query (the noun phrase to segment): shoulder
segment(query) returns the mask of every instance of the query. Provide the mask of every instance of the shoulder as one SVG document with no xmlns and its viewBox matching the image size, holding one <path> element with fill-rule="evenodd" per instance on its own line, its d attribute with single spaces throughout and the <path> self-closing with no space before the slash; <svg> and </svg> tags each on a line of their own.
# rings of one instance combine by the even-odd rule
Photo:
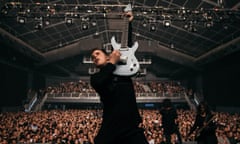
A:
<svg viewBox="0 0 240 144">
<path fill-rule="evenodd" d="M 100 68 L 100 71 L 107 70 L 114 71 L 116 67 L 115 65 L 111 63 L 107 63 L 107 64 Z"/>
</svg>

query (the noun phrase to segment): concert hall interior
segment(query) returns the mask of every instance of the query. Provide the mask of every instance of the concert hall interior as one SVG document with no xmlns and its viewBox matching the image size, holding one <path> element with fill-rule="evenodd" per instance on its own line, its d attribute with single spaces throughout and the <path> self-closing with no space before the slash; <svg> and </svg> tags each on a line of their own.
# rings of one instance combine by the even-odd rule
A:
<svg viewBox="0 0 240 144">
<path fill-rule="evenodd" d="M 133 82 L 137 105 L 143 121 L 141 126 L 144 127 L 144 132 L 149 144 L 164 144 L 166 139 L 164 135 L 160 110 L 165 99 L 170 99 L 177 112 L 177 121 L 183 143 L 198 143 L 195 139 L 196 132 L 188 136 L 197 114 L 200 103 L 206 101 L 215 117 L 211 122 L 216 123 L 215 133 L 219 144 L 235 144 L 240 143 L 240 104 L 239 99 L 240 93 L 239 89 L 240 75 L 240 0 L 118 0 L 44 0 L 40 1 L 34 0 L 0 0 L 0 7 L 0 137 L 0 143 L 44 143 L 56 143 L 60 140 L 63 144 L 72 141 L 81 144 L 93 144 L 93 140 L 100 125 L 103 107 L 99 95 L 90 84 L 90 77 L 99 71 L 99 68 L 95 67 L 91 53 L 94 48 L 101 48 L 110 54 L 116 46 L 120 46 L 120 52 L 127 54 L 132 47 L 125 46 L 125 34 L 129 34 L 124 24 L 123 12 L 130 3 L 134 17 L 132 21 L 132 41 L 136 50 L 131 56 L 121 57 L 120 59 L 127 62 L 116 66 L 117 68 L 127 66 L 129 62 L 133 62 L 132 57 L 136 57 L 139 68 L 137 72 L 130 76 Z M 173 134 L 171 138 L 172 143 L 179 144 L 177 136 Z M 131 65 L 136 66 L 135 62 Z M 132 67 L 128 70 L 133 71 Z"/>
</svg>

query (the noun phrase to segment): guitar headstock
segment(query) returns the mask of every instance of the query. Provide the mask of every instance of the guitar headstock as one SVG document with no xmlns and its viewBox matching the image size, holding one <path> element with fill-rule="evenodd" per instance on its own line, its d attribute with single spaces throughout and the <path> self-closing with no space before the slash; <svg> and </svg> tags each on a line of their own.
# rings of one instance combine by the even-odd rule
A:
<svg viewBox="0 0 240 144">
<path fill-rule="evenodd" d="M 131 12 L 132 11 L 132 7 L 131 4 L 129 4 L 124 8 L 124 12 Z"/>
<path fill-rule="evenodd" d="M 124 12 L 124 16 L 126 16 L 130 22 L 131 20 L 132 22 L 133 18 L 132 8 L 131 4 L 129 4 L 125 7 Z"/>
</svg>

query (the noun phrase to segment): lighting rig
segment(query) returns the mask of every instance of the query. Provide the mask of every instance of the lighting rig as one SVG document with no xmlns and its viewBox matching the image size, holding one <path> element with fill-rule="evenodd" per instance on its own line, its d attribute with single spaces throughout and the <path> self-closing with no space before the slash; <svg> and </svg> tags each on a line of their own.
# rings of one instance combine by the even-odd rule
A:
<svg viewBox="0 0 240 144">
<path fill-rule="evenodd" d="M 96 4 L 93 5 L 89 4 L 64 4 L 42 3 L 32 3 L 10 2 L 6 2 L 1 8 L 0 18 L 17 18 L 17 23 L 25 24 L 28 19 L 35 19 L 36 23 L 35 29 L 40 29 L 46 25 L 50 24 L 50 19 L 63 19 L 67 25 L 73 24 L 75 19 L 81 19 L 82 25 L 82 29 L 85 30 L 89 28 L 89 26 L 96 26 L 98 23 L 90 18 L 95 17 L 95 19 L 114 18 L 119 17 L 119 12 L 127 5 L 118 5 Z M 202 24 L 204 27 L 209 28 L 213 27 L 215 23 L 226 22 L 231 20 L 239 20 L 240 15 L 240 11 L 237 9 L 224 9 L 222 5 L 218 7 L 207 9 L 202 8 L 198 9 L 183 8 L 165 8 L 160 6 L 156 7 L 141 6 L 135 5 L 133 7 L 135 18 L 137 20 L 143 21 L 143 27 L 150 26 L 150 31 L 155 31 L 157 28 L 155 23 L 162 23 L 166 27 L 170 27 L 174 21 L 178 21 L 183 23 L 183 28 L 184 28 L 190 31 L 195 31 L 194 24 Z"/>
</svg>

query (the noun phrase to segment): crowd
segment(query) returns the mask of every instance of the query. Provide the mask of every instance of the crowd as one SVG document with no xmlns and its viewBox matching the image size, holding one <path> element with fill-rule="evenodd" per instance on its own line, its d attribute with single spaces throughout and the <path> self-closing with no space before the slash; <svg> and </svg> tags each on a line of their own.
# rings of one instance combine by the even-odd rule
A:
<svg viewBox="0 0 240 144">
<path fill-rule="evenodd" d="M 181 94 L 181 93 L 185 92 L 186 89 L 178 82 L 176 81 L 148 81 L 144 82 L 140 81 L 133 81 L 134 83 L 135 92 L 138 93 L 159 93 L 170 96 L 174 96 L 176 94 Z M 78 81 L 63 82 L 56 85 L 52 85 L 47 87 L 44 91 L 47 93 L 52 94 L 71 93 L 95 93 L 95 90 L 91 87 L 89 82 L 80 80 Z"/>
<path fill-rule="evenodd" d="M 83 110 L 79 109 L 63 110 L 56 110 L 46 110 L 38 112 L 32 112 L 28 113 L 24 112 L 6 112 L 0 114 L 0 144 L 31 143 L 52 143 L 56 144 L 60 143 L 67 144 L 93 144 L 93 139 L 96 135 L 101 123 L 102 109 L 88 109 Z M 216 117 L 215 121 L 216 121 L 218 125 L 216 133 L 217 135 L 219 144 L 235 144 L 240 143 L 240 115 L 236 113 L 232 114 L 224 112 L 215 112 Z M 158 110 L 151 110 L 139 109 L 143 119 L 141 126 L 145 129 L 145 134 L 150 144 L 162 144 L 165 140 L 163 134 L 163 130 L 161 126 L 161 115 Z M 179 129 L 182 136 L 182 141 L 193 141 L 194 135 L 187 137 L 187 133 L 189 132 L 190 128 L 193 123 L 196 112 L 189 110 L 177 109 L 179 125 Z M 172 142 L 175 143 L 177 138 L 176 135 L 172 135 Z"/>
</svg>

